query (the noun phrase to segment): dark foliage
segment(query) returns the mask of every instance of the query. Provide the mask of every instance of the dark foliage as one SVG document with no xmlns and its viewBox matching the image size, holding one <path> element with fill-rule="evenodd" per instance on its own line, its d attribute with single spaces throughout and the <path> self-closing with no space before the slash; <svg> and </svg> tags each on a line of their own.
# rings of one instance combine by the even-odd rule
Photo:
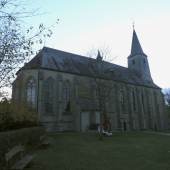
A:
<svg viewBox="0 0 170 170">
<path fill-rule="evenodd" d="M 37 117 L 37 113 L 33 110 L 28 108 L 27 105 L 23 104 L 17 104 L 5 99 L 0 102 L 0 131 L 5 131 L 14 129 L 18 129 L 28 127 L 37 126 L 38 124 Z"/>
<path fill-rule="evenodd" d="M 12 130 L 25 128 L 38 126 L 39 125 L 35 122 L 27 121 L 21 121 L 23 122 L 18 121 L 16 122 L 5 122 L 1 124 L 0 125 L 0 132 L 3 131 L 7 131 Z"/>
</svg>

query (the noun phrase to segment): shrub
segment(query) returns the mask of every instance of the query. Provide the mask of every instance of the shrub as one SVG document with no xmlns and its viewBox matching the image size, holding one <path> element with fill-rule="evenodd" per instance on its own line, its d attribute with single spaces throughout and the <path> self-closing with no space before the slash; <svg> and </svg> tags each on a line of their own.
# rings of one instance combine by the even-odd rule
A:
<svg viewBox="0 0 170 170">
<path fill-rule="evenodd" d="M 33 126 L 37 125 L 37 115 L 38 115 L 35 111 L 35 110 L 28 108 L 27 105 L 23 104 L 19 104 L 12 102 L 9 100 L 8 100 L 5 99 L 0 102 L 0 131 L 2 131 L 12 129 L 16 129 L 20 128 Z"/>
</svg>

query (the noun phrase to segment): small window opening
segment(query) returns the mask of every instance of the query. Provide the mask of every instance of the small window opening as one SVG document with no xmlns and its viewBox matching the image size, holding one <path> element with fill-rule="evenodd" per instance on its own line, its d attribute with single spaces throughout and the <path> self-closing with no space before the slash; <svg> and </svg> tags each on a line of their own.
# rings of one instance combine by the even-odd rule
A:
<svg viewBox="0 0 170 170">
<path fill-rule="evenodd" d="M 71 110 L 70 105 L 70 101 L 68 101 L 68 102 L 65 109 L 66 112 L 70 112 Z"/>
<path fill-rule="evenodd" d="M 145 65 L 146 61 L 146 60 L 144 59 L 143 61 Z"/>
</svg>

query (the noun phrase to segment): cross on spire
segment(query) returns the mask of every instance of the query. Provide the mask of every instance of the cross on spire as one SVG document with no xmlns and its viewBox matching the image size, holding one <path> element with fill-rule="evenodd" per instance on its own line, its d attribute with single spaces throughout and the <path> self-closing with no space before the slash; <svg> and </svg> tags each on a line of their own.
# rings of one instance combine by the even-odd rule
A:
<svg viewBox="0 0 170 170">
<path fill-rule="evenodd" d="M 134 31 L 135 29 L 135 22 L 133 20 L 132 25 Z"/>
</svg>

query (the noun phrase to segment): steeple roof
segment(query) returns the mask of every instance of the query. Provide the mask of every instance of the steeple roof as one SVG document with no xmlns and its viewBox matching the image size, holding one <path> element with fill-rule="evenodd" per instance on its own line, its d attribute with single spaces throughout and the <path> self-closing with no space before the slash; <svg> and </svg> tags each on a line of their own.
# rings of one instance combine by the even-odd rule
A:
<svg viewBox="0 0 170 170">
<path fill-rule="evenodd" d="M 146 56 L 146 54 L 144 54 L 144 53 L 141 46 L 136 33 L 135 28 L 133 31 L 132 43 L 131 46 L 131 52 L 130 56 L 135 56 L 133 55 L 141 54 Z"/>
<path fill-rule="evenodd" d="M 99 61 L 102 61 L 103 57 L 101 55 L 100 51 L 98 50 L 97 58 L 95 58 Z"/>
</svg>

